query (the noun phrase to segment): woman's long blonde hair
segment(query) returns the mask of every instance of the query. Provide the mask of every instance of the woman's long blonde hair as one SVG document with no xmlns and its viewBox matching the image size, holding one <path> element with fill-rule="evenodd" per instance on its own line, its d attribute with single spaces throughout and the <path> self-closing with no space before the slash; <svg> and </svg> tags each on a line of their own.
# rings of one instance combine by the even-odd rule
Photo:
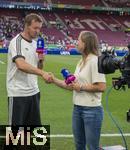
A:
<svg viewBox="0 0 130 150">
<path fill-rule="evenodd" d="M 85 55 L 87 55 L 91 53 L 97 55 L 98 57 L 99 53 L 99 44 L 97 35 L 93 32 L 89 31 L 82 31 L 80 34 L 81 39 L 84 44 L 85 44 L 84 51 L 83 51 Z"/>
<path fill-rule="evenodd" d="M 99 43 L 97 35 L 93 32 L 89 31 L 81 31 L 80 35 L 81 39 L 85 46 L 84 47 L 83 53 L 85 56 L 86 57 L 90 54 L 95 54 L 93 55 L 99 56 L 100 54 L 99 47 Z M 80 64 L 81 65 L 82 63 L 82 67 L 83 69 L 84 64 L 85 66 L 86 60 L 87 59 L 85 59 L 81 61 Z"/>
</svg>

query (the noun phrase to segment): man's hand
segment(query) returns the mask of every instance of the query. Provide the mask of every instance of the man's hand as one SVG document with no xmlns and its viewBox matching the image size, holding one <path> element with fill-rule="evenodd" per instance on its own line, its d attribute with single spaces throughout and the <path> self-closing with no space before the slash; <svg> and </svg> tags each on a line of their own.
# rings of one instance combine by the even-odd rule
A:
<svg viewBox="0 0 130 150">
<path fill-rule="evenodd" d="M 43 69 L 43 63 L 45 59 L 45 55 L 43 54 L 38 54 L 39 61 L 38 62 L 38 67 L 39 69 Z"/>
<path fill-rule="evenodd" d="M 44 61 L 45 57 L 45 55 L 43 54 L 38 54 L 39 61 Z"/>
<path fill-rule="evenodd" d="M 53 81 L 53 77 L 52 73 L 48 72 L 44 72 L 42 75 L 42 77 L 46 82 L 47 83 L 52 83 Z"/>
<path fill-rule="evenodd" d="M 51 77 L 51 83 L 54 83 L 54 81 L 56 78 L 52 72 L 48 72 L 48 73 Z"/>
</svg>

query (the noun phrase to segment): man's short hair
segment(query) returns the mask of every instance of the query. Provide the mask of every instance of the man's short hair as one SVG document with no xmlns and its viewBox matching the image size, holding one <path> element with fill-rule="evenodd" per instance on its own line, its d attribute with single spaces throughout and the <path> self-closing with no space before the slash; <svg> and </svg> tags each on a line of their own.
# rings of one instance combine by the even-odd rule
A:
<svg viewBox="0 0 130 150">
<path fill-rule="evenodd" d="M 30 13 L 32 14 L 29 14 L 25 17 L 24 24 L 28 26 L 30 26 L 32 22 L 33 19 L 36 23 L 37 22 L 43 23 L 43 21 L 41 17 L 41 16 L 38 15 L 34 13 Z"/>
</svg>

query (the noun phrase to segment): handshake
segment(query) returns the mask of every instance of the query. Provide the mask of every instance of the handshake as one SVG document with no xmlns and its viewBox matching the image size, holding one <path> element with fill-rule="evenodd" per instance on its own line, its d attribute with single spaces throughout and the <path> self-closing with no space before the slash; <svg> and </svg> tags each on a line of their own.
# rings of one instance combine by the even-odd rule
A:
<svg viewBox="0 0 130 150">
<path fill-rule="evenodd" d="M 65 82 L 68 86 L 70 84 L 76 79 L 74 75 L 70 74 L 70 73 L 67 69 L 63 69 L 62 68 L 61 73 L 65 80 Z M 53 73 L 49 72 L 44 72 L 44 74 L 42 76 L 44 80 L 48 83 L 50 83 L 54 82 L 55 77 L 54 77 Z"/>
<path fill-rule="evenodd" d="M 61 72 L 62 76 L 63 74 L 64 80 L 61 80 L 57 78 L 52 74 L 54 73 L 48 72 L 44 72 L 44 75 L 43 73 L 42 77 L 46 82 L 47 83 L 54 83 L 56 85 L 65 89 L 72 90 L 76 90 L 74 91 L 80 92 L 81 90 L 81 86 L 76 80 L 75 82 L 76 77 L 72 74 L 70 74 L 70 72 L 66 69 L 62 69 Z"/>
<path fill-rule="evenodd" d="M 54 82 L 54 78 L 55 78 L 53 74 L 54 73 L 48 72 L 44 72 L 43 74 L 42 72 L 42 77 L 45 81 L 47 83 L 53 83 Z"/>
</svg>

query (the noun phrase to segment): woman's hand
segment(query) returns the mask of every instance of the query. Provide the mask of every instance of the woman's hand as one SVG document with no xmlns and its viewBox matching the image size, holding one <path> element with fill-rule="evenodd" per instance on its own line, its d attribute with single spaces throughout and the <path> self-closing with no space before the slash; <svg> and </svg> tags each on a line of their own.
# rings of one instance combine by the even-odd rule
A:
<svg viewBox="0 0 130 150">
<path fill-rule="evenodd" d="M 72 89 L 78 92 L 80 92 L 81 85 L 77 82 L 75 80 L 73 83 L 69 85 L 70 87 L 71 85 Z"/>
</svg>

